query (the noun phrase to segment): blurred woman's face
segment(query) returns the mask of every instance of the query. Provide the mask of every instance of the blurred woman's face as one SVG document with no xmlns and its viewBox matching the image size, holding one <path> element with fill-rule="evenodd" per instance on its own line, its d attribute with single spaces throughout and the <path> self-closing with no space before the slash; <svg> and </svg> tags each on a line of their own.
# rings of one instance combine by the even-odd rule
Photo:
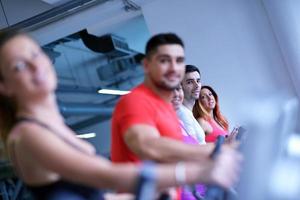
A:
<svg viewBox="0 0 300 200">
<path fill-rule="evenodd" d="M 209 89 L 205 88 L 203 88 L 202 90 L 201 88 L 200 95 L 200 99 L 199 97 L 202 106 L 203 106 L 206 111 L 210 111 L 214 109 L 216 105 L 216 101 L 212 93 Z"/>
<path fill-rule="evenodd" d="M 178 110 L 183 101 L 184 97 L 184 95 L 183 90 L 181 85 L 178 86 L 178 87 L 173 90 L 173 96 L 171 102 L 175 110 Z"/>
<path fill-rule="evenodd" d="M 39 46 L 39 45 L 30 38 L 25 35 L 18 35 L 5 43 L 0 50 L 1 61 L 0 62 L 0 70 L 2 79 L 0 83 L 4 89 L 1 90 L 8 96 L 18 98 L 31 97 L 43 95 L 47 94 L 54 91 L 56 87 L 57 82 L 56 77 L 51 61 Z"/>
</svg>

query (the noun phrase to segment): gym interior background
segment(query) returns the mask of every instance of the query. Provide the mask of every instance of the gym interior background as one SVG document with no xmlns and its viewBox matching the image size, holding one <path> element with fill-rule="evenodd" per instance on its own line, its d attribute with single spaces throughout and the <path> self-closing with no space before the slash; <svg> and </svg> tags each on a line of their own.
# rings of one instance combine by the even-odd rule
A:
<svg viewBox="0 0 300 200">
<path fill-rule="evenodd" d="M 174 32 L 184 39 L 186 46 L 187 62 L 200 67 L 202 75 L 202 83 L 214 86 L 219 94 L 222 109 L 232 125 L 244 125 L 248 130 L 248 144 L 242 149 L 251 161 L 246 161 L 245 173 L 243 171 L 240 189 L 243 199 L 272 199 L 295 199 L 300 193 L 298 189 L 300 182 L 299 158 L 300 157 L 298 103 L 300 92 L 300 26 L 299 19 L 300 2 L 291 0 L 230 0 L 224 1 L 210 0 L 43 0 L 12 0 L 1 0 L 0 15 L 0 29 L 18 27 L 28 31 L 43 47 L 54 63 L 59 79 L 59 86 L 57 90 L 59 104 L 67 124 L 79 134 L 91 133 L 92 137 L 87 138 L 96 148 L 99 154 L 109 156 L 110 148 L 110 118 L 115 104 L 120 95 L 98 94 L 99 89 L 129 90 L 143 80 L 143 71 L 141 65 L 145 42 L 153 34 L 161 32 Z"/>
</svg>

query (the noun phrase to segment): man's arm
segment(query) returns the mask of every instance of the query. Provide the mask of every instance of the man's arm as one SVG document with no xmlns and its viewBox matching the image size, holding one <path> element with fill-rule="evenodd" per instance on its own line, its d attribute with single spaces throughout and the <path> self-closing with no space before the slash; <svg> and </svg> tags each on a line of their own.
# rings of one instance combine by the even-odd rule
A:
<svg viewBox="0 0 300 200">
<path fill-rule="evenodd" d="M 195 161 L 208 160 L 209 156 L 213 149 L 214 145 L 189 145 L 179 141 L 169 138 L 165 137 L 161 137 L 157 129 L 152 126 L 143 124 L 138 124 L 130 127 L 125 131 L 124 138 L 125 142 L 130 149 L 142 159 L 147 159 L 154 160 L 160 162 L 175 162 L 183 160 L 186 161 Z"/>
</svg>

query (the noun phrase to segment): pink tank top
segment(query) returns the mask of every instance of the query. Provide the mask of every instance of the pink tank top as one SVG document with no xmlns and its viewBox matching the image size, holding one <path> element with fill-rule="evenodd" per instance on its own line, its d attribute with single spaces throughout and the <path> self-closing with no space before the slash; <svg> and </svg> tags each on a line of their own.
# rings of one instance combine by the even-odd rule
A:
<svg viewBox="0 0 300 200">
<path fill-rule="evenodd" d="M 211 126 L 213 130 L 211 133 L 206 135 L 205 137 L 205 141 L 208 142 L 215 142 L 217 138 L 219 135 L 226 136 L 228 135 L 228 132 L 224 130 L 224 129 L 217 125 L 215 121 L 211 119 L 207 121 Z"/>
</svg>

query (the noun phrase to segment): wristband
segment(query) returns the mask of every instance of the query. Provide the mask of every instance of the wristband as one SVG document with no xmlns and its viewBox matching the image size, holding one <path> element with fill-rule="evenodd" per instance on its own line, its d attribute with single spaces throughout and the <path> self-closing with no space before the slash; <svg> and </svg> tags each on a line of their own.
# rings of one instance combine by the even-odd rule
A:
<svg viewBox="0 0 300 200">
<path fill-rule="evenodd" d="M 182 185 L 186 183 L 186 170 L 185 163 L 181 162 L 179 162 L 176 164 L 175 171 L 175 178 L 177 183 L 181 185 Z"/>
<path fill-rule="evenodd" d="M 140 171 L 139 177 L 136 188 L 135 196 L 136 196 L 135 200 L 151 200 L 155 199 L 156 191 L 157 172 L 156 165 L 154 162 L 148 161 L 146 161 L 142 163 Z"/>
</svg>

